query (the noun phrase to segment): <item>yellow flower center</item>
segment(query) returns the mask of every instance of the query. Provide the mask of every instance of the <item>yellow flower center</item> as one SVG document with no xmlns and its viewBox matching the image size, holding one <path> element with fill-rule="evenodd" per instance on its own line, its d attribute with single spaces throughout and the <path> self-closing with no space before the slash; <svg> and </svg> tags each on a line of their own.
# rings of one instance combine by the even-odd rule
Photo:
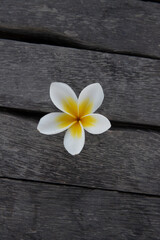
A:
<svg viewBox="0 0 160 240">
<path fill-rule="evenodd" d="M 95 125 L 96 121 L 96 119 L 92 116 L 86 116 L 91 113 L 93 108 L 93 103 L 87 98 L 84 100 L 78 105 L 76 101 L 70 97 L 68 98 L 63 100 L 63 110 L 69 114 L 64 113 L 57 117 L 57 119 L 58 127 L 63 128 L 67 127 L 67 126 L 71 125 L 70 130 L 73 137 L 78 137 L 79 139 L 82 135 L 82 129 L 81 125 L 84 127 L 91 127 Z"/>
</svg>

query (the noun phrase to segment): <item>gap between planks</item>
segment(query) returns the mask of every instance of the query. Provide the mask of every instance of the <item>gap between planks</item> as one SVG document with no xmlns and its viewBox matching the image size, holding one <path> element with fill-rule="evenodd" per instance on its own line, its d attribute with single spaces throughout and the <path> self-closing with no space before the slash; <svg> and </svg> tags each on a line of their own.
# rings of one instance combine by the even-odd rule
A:
<svg viewBox="0 0 160 240">
<path fill-rule="evenodd" d="M 3 240 L 24 239 L 46 239 L 65 240 L 63 239 L 78 240 L 83 239 L 88 240 L 117 239 L 115 240 L 134 239 L 149 239 L 158 240 L 160 235 L 159 218 L 159 198 L 134 195 L 120 193 L 95 190 L 94 191 L 74 187 L 46 185 L 33 183 L 29 183 L 17 181 L 16 183 L 8 180 L 1 180 L 1 193 L 0 197 L 1 205 L 1 212 L 0 219 L 2 227 L 0 229 L 0 235 Z"/>
<path fill-rule="evenodd" d="M 32 30 L 33 29 L 25 30 L 12 29 L 0 27 L 0 39 L 8 40 L 12 40 L 26 43 L 39 44 L 55 46 L 70 48 L 85 50 L 90 50 L 98 52 L 106 53 L 123 55 L 128 56 L 144 58 L 156 60 L 160 60 L 160 58 L 155 56 L 138 53 L 134 53 L 126 51 L 115 51 L 95 45 L 95 44 L 88 45 L 73 39 L 64 35 L 60 34 L 51 33 L 46 31 L 37 31 L 36 29 Z"/>
<path fill-rule="evenodd" d="M 8 29 L 16 29 L 16 31 L 31 31 L 45 32 L 49 34 L 55 34 L 58 36 L 64 36 L 84 45 L 95 46 L 100 48 L 102 47 L 106 50 L 110 49 L 114 52 L 128 52 L 144 54 L 148 56 L 154 56 L 160 58 L 159 47 L 159 3 L 145 2 L 138 0 L 123 1 L 119 0 L 115 1 L 101 1 L 95 0 L 91 2 L 79 1 L 72 0 L 68 1 L 55 0 L 39 1 L 34 0 L 25 2 L 17 0 L 15 0 L 14 5 L 10 5 L 10 0 L 6 0 L 1 4 L 0 11 L 0 27 Z"/>
<path fill-rule="evenodd" d="M 147 2 L 156 3 L 160 3 L 160 0 L 140 0 L 143 2 Z"/>
<path fill-rule="evenodd" d="M 41 117 L 42 117 L 47 114 L 47 112 L 30 110 L 20 109 L 15 108 L 3 107 L 0 106 L 0 112 L 3 112 L 7 114 L 19 117 L 22 117 L 27 118 L 33 120 L 39 121 Z M 150 125 L 144 124 L 132 123 L 128 122 L 114 121 L 111 119 L 109 119 L 111 123 L 111 129 L 114 130 L 123 129 L 124 131 L 126 130 L 133 129 L 147 131 L 151 131 L 160 132 L 160 126 Z"/>
<path fill-rule="evenodd" d="M 72 184 L 58 183 L 50 182 L 46 181 L 42 181 L 31 179 L 16 178 L 12 177 L 0 176 L 0 180 L 6 180 L 18 182 L 24 182 L 40 184 L 56 186 L 64 186 L 69 187 L 82 188 L 88 190 L 96 190 L 112 192 L 116 192 L 124 194 L 134 195 L 138 195 L 142 196 L 160 198 L 160 196 L 155 194 L 150 194 L 138 192 L 133 192 L 125 191 L 121 190 L 109 189 L 98 187 L 87 186 L 81 185 Z"/>
</svg>

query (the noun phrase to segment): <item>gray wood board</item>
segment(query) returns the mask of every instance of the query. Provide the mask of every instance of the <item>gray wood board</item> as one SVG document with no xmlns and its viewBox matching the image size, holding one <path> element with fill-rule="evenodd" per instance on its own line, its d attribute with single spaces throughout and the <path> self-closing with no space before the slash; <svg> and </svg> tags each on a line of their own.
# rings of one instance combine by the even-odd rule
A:
<svg viewBox="0 0 160 240">
<path fill-rule="evenodd" d="M 63 143 L 63 137 L 64 133 L 48 136 L 40 134 L 36 129 L 38 121 L 30 118 L 11 115 L 5 113 L 1 113 L 0 118 L 0 176 L 48 182 L 74 185 L 98 188 L 143 193 L 156 195 L 160 195 L 160 160 L 160 150 L 159 146 L 160 138 L 160 134 L 152 131 L 133 130 L 111 130 L 101 135 L 96 135 L 86 134 L 86 141 L 84 149 L 79 155 L 73 156 L 68 153 L 64 148 Z"/>
<path fill-rule="evenodd" d="M 0 235 L 3 240 L 51 240 L 51 239 L 58 240 L 104 240 L 108 239 L 121 240 L 148 240 L 159 240 L 160 232 L 160 199 L 156 197 L 151 197 L 122 193 L 98 190 L 92 190 L 75 187 L 57 186 L 39 183 L 4 180 L 0 179 L 0 225 Z"/>
<path fill-rule="evenodd" d="M 111 120 L 160 126 L 160 67 L 160 60 L 154 60 L 136 57 L 126 56 L 115 54 L 100 53 L 86 50 L 79 50 L 68 48 L 40 45 L 25 43 L 7 40 L 0 40 L 0 106 L 30 110 L 50 112 L 55 110 L 49 96 L 49 89 L 51 82 L 58 81 L 66 82 L 79 94 L 82 89 L 87 85 L 96 82 L 101 83 L 105 94 L 105 98 L 100 111 Z"/>
<path fill-rule="evenodd" d="M 47 37 L 52 38 L 63 39 L 70 42 L 80 44 L 102 50 L 143 55 L 160 58 L 160 13 L 160 4 L 153 2 L 145 2 L 138 0 L 116 0 L 112 1 L 98 0 L 83 1 L 75 0 L 38 0 L 31 0 L 27 1 L 15 0 L 13 5 L 11 0 L 2 0 L 0 7 L 0 29 L 15 29 L 15 31 L 20 30 L 33 34 L 33 36 L 36 34 L 45 33 Z"/>
</svg>

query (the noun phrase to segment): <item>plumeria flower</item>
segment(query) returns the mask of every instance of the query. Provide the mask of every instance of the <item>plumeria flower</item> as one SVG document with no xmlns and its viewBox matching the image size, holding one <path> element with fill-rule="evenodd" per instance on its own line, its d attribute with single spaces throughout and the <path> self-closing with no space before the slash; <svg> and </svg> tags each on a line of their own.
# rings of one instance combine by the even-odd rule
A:
<svg viewBox="0 0 160 240">
<path fill-rule="evenodd" d="M 64 83 L 58 82 L 53 82 L 50 87 L 50 97 L 53 102 L 55 106 L 63 112 L 56 112 L 50 113 L 41 118 L 38 124 L 37 130 L 41 133 L 49 135 L 56 134 L 61 132 L 67 130 L 64 137 L 64 147 L 70 154 L 75 155 L 80 153 L 83 148 L 85 141 L 85 130 L 92 134 L 100 134 L 108 130 L 111 126 L 110 121 L 105 117 L 103 115 L 94 113 L 99 107 L 101 105 L 104 98 L 104 94 L 101 85 L 98 83 L 91 84 L 84 88 L 81 92 L 78 99 L 71 87 Z"/>
</svg>

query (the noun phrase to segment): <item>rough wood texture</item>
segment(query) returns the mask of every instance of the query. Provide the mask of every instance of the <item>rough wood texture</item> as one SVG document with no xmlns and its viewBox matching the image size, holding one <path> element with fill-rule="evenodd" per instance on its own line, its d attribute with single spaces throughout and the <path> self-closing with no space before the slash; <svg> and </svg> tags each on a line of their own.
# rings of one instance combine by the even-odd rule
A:
<svg viewBox="0 0 160 240">
<path fill-rule="evenodd" d="M 159 146 L 160 138 L 160 134 L 151 131 L 129 130 L 111 130 L 102 135 L 86 135 L 86 144 L 81 154 L 76 156 L 72 156 L 67 153 L 63 146 L 63 137 L 64 133 L 51 136 L 41 135 L 36 129 L 38 121 L 30 119 L 14 116 L 0 113 L 0 176 L 28 179 L 57 183 L 63 183 L 82 186 L 110 189 L 159 195 L 160 193 L 159 183 L 160 179 L 159 173 L 160 165 L 160 150 Z"/>
<path fill-rule="evenodd" d="M 27 1 L 15 0 L 13 5 L 11 0 L 2 0 L 0 7 L 0 28 L 13 29 L 36 33 L 45 32 L 49 35 L 55 35 L 65 39 L 66 37 L 72 39 L 75 43 L 88 45 L 88 47 L 92 47 L 103 50 L 143 55 L 147 55 L 153 57 L 160 57 L 160 30 L 160 5 L 157 3 L 145 2 L 138 0 L 118 0 L 114 1 L 96 0 L 85 1 L 73 0 L 31 0 Z"/>
<path fill-rule="evenodd" d="M 87 85 L 94 82 L 100 82 L 104 89 L 105 97 L 103 104 L 100 111 L 111 120 L 154 125 L 160 126 L 160 93 L 160 61 L 141 58 L 117 55 L 115 54 L 99 53 L 91 51 L 71 49 L 70 48 L 56 47 L 23 43 L 12 41 L 0 40 L 0 53 L 0 106 L 50 112 L 54 110 L 53 105 L 49 97 L 49 91 L 50 83 L 54 81 L 60 81 L 68 83 L 75 90 L 77 94 Z"/>
<path fill-rule="evenodd" d="M 121 240 L 148 240 L 159 240 L 160 232 L 160 214 L 159 210 L 160 204 L 160 199 L 155 197 L 138 196 L 138 195 L 104 191 L 70 187 L 49 185 L 45 184 L 29 183 L 17 181 L 1 180 L 0 183 L 0 225 L 1 223 L 0 234 L 2 240 L 18 240 L 22 239 L 27 240 L 44 240 L 48 239 L 61 240 L 104 240 L 108 239 Z"/>
<path fill-rule="evenodd" d="M 37 0 L 19 1 L 2 0 L 0 6 L 0 155 L 0 240 L 127 240 L 160 240 L 160 160 L 160 133 L 156 130 L 160 129 L 160 4 L 153 2 L 146 2 L 138 0 L 86 0 Z M 100 82 L 104 89 L 105 99 L 100 112 L 107 116 L 110 120 L 119 121 L 125 128 L 114 128 L 102 135 L 86 135 L 86 144 L 81 154 L 73 157 L 66 152 L 63 146 L 63 133 L 53 136 L 41 135 L 36 129 L 40 117 L 47 112 L 56 110 L 49 97 L 49 88 L 52 81 L 60 81 L 68 83 L 78 93 L 87 85 L 94 82 Z M 150 126 L 150 130 L 137 130 L 132 124 L 143 124 L 144 129 Z M 75 48 L 91 49 L 96 51 L 79 50 Z M 65 47 L 50 46 L 57 45 Z"/>
</svg>

